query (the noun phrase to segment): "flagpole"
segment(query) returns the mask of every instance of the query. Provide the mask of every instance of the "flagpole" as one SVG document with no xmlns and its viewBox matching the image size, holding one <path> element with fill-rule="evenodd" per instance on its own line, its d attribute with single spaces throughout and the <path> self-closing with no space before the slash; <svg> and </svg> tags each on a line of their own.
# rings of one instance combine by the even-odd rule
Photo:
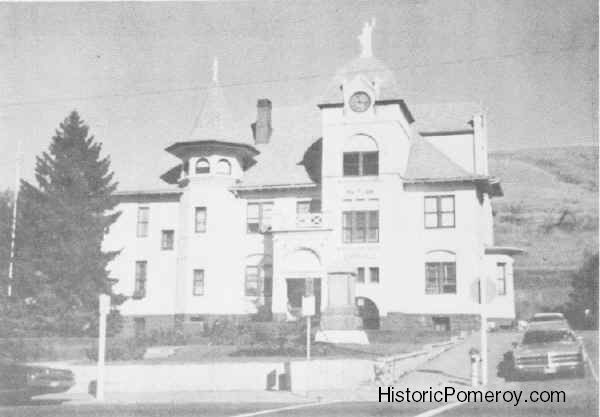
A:
<svg viewBox="0 0 600 417">
<path fill-rule="evenodd" d="M 13 291 L 14 268 L 15 260 L 15 247 L 16 233 L 18 200 L 20 187 L 21 153 L 22 143 L 21 139 L 18 139 L 17 144 L 16 164 L 15 171 L 15 184 L 11 231 L 10 253 L 8 275 L 7 296 L 11 298 Z"/>
</svg>

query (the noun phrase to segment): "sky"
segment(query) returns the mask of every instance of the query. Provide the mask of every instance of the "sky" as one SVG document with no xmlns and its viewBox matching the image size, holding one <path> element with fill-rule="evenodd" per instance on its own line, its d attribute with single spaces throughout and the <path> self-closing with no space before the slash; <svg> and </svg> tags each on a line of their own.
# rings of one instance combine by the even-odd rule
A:
<svg viewBox="0 0 600 417">
<path fill-rule="evenodd" d="M 14 188 L 17 142 L 22 141 L 22 177 L 32 180 L 36 156 L 46 150 L 59 123 L 75 108 L 82 116 L 112 162 L 112 168 L 123 189 L 155 187 L 158 176 L 177 162 L 163 148 L 188 136 L 210 85 L 213 56 L 219 57 L 220 78 L 233 115 L 246 118 L 254 112 L 257 98 L 270 98 L 275 106 L 315 105 L 338 68 L 359 55 L 358 35 L 364 22 L 377 18 L 373 38 L 374 55 L 392 68 L 407 104 L 461 101 L 479 102 L 487 109 L 489 143 L 491 151 L 598 143 L 598 2 L 593 0 L 423 0 L 361 1 L 313 1 L 102 3 L 0 3 L 0 189 Z"/>
</svg>

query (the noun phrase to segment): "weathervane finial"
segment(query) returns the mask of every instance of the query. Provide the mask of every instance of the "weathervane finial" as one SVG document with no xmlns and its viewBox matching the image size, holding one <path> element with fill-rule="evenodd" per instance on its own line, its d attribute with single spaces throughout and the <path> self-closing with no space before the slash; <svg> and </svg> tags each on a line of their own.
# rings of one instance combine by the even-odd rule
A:
<svg viewBox="0 0 600 417">
<path fill-rule="evenodd" d="M 372 33 L 376 23 L 376 19 L 372 18 L 370 23 L 366 21 L 363 26 L 361 34 L 358 37 L 359 43 L 360 41 L 361 52 L 360 56 L 364 58 L 368 58 L 373 56 L 372 43 Z"/>
</svg>

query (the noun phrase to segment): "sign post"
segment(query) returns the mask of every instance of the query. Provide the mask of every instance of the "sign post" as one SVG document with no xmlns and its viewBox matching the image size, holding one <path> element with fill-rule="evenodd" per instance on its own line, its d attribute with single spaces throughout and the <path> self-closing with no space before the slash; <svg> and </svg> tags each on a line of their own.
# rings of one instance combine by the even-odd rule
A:
<svg viewBox="0 0 600 417">
<path fill-rule="evenodd" d="M 96 398 L 99 402 L 104 400 L 105 359 L 106 337 L 106 321 L 110 306 L 110 297 L 106 294 L 99 294 L 99 327 L 98 350 L 97 376 L 96 393 Z"/>
<path fill-rule="evenodd" d="M 304 296 L 302 300 L 302 315 L 306 317 L 306 359 L 310 361 L 311 351 L 311 339 L 310 341 L 311 333 L 311 317 L 315 315 L 315 295 L 310 295 L 308 296 Z"/>
<path fill-rule="evenodd" d="M 483 386 L 487 385 L 488 377 L 488 352 L 487 344 L 488 340 L 487 333 L 488 329 L 487 322 L 487 310 L 486 306 L 488 297 L 487 290 L 487 279 L 485 276 L 480 279 L 480 305 L 481 309 L 480 313 L 481 329 L 480 355 L 481 371 L 481 385 Z"/>
</svg>

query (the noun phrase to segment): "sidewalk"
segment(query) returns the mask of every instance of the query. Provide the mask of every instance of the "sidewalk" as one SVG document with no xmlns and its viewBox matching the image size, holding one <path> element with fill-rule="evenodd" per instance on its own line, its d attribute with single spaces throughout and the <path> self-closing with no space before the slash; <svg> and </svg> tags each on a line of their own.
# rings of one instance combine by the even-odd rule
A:
<svg viewBox="0 0 600 417">
<path fill-rule="evenodd" d="M 215 403 L 227 403 L 231 402 L 250 403 L 291 403 L 314 402 L 318 400 L 318 396 L 297 394 L 286 391 L 178 391 L 170 392 L 110 393 L 106 393 L 104 403 L 113 404 L 131 404 L 142 403 L 146 404 L 171 403 L 200 403 L 204 402 Z M 36 397 L 32 401 L 39 402 L 60 402 L 64 404 L 79 405 L 99 403 L 92 395 L 83 393 L 50 394 Z"/>
<path fill-rule="evenodd" d="M 469 352 L 470 348 L 480 349 L 480 332 L 469 335 L 463 342 L 456 345 L 436 358 L 421 366 L 416 370 L 406 375 L 395 383 L 395 388 L 424 389 L 449 387 L 466 389 L 471 387 L 471 369 Z M 488 388 L 506 384 L 505 380 L 497 375 L 496 366 L 502 359 L 504 352 L 510 348 L 510 342 L 514 339 L 514 335 L 507 333 L 490 333 L 488 344 Z"/>
</svg>

